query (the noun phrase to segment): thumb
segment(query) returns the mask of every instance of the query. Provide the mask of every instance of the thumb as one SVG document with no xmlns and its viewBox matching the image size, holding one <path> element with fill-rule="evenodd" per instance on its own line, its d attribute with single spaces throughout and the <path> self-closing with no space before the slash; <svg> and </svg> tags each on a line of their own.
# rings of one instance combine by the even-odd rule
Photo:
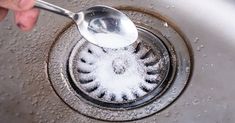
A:
<svg viewBox="0 0 235 123">
<path fill-rule="evenodd" d="M 34 5 L 34 0 L 0 0 L 0 7 L 6 8 L 7 9 L 11 9 L 16 11 L 20 11 L 27 10 L 33 7 Z"/>
</svg>

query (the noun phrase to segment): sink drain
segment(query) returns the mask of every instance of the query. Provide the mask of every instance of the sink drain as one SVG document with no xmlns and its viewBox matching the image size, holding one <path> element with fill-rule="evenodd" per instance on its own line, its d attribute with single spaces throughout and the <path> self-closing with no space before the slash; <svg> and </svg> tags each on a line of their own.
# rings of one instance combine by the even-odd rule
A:
<svg viewBox="0 0 235 123">
<path fill-rule="evenodd" d="M 138 28 L 139 34 L 139 38 L 137 42 L 131 46 L 120 49 L 115 50 L 111 49 L 107 49 L 96 46 L 84 40 L 79 41 L 72 51 L 69 62 L 69 73 L 75 86 L 74 87 L 75 90 L 86 99 L 94 103 L 104 107 L 115 108 L 132 108 L 138 106 L 144 105 L 150 99 L 158 95 L 163 89 L 160 85 L 167 85 L 167 81 L 164 81 L 168 74 L 170 66 L 170 57 L 166 48 L 159 38 L 148 31 L 140 28 Z"/>
<path fill-rule="evenodd" d="M 131 9 L 123 9 L 123 11 L 137 24 L 139 36 L 137 42 L 127 47 L 119 49 L 111 49 L 99 47 L 88 42 L 76 31 L 77 29 L 75 25 L 70 25 L 60 34 L 52 48 L 49 56 L 48 67 L 48 74 L 53 87 L 57 93 L 66 104 L 81 114 L 97 119 L 112 121 L 124 121 L 133 120 L 149 116 L 161 110 L 173 102 L 180 94 L 187 83 L 190 74 L 191 64 L 190 56 L 187 45 L 181 36 L 169 23 L 167 27 L 163 25 L 167 22 L 153 14 Z"/>
</svg>

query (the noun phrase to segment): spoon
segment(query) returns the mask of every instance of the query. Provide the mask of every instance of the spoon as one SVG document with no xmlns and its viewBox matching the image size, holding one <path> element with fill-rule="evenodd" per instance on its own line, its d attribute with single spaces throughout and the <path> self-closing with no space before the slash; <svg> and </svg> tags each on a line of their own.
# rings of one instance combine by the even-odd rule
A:
<svg viewBox="0 0 235 123">
<path fill-rule="evenodd" d="M 112 48 L 117 49 L 115 48 L 120 48 L 125 47 L 133 43 L 137 40 L 138 36 L 138 32 L 136 27 L 135 25 L 126 15 L 119 11 L 113 8 L 107 6 L 101 5 L 95 6 L 87 9 L 78 13 L 74 13 L 70 11 L 55 5 L 46 2 L 42 0 L 36 0 L 35 5 L 35 7 L 49 11 L 57 14 L 62 15 L 71 19 L 75 22 L 78 28 L 78 29 L 83 37 L 90 42 L 101 47 Z"/>
</svg>

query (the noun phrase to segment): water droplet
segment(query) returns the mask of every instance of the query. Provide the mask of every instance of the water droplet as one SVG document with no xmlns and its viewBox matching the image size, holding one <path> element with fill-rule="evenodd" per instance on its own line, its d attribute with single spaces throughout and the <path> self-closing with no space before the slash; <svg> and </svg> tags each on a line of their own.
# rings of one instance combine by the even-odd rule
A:
<svg viewBox="0 0 235 123">
<path fill-rule="evenodd" d="M 34 28 L 33 31 L 33 33 L 37 33 L 38 32 L 36 28 Z"/>
<path fill-rule="evenodd" d="M 154 4 L 152 2 L 150 5 L 150 8 L 154 8 Z"/>
<path fill-rule="evenodd" d="M 204 48 L 204 45 L 200 45 L 200 48 Z"/>
<path fill-rule="evenodd" d="M 15 116 L 19 117 L 20 115 L 21 114 L 17 112 L 16 114 L 15 112 Z"/>
<path fill-rule="evenodd" d="M 211 67 L 214 67 L 214 64 L 211 64 Z"/>
<path fill-rule="evenodd" d="M 203 54 L 203 57 L 207 57 L 207 55 L 205 54 Z"/>
<path fill-rule="evenodd" d="M 158 103 L 161 103 L 163 101 L 160 99 L 159 98 Z"/>
<path fill-rule="evenodd" d="M 53 110 L 51 110 L 50 113 L 52 114 L 56 111 Z"/>
<path fill-rule="evenodd" d="M 18 31 L 17 33 L 16 31 L 14 34 L 14 37 L 18 37 L 19 35 Z"/>
<path fill-rule="evenodd" d="M 207 102 L 211 102 L 212 98 L 210 95 L 207 99 Z"/>
<path fill-rule="evenodd" d="M 190 67 L 186 67 L 186 71 L 187 73 L 190 72 Z"/>
<path fill-rule="evenodd" d="M 33 111 L 32 110 L 28 113 L 31 115 L 33 115 Z"/>
<path fill-rule="evenodd" d="M 8 43 L 11 45 L 13 45 L 17 43 L 17 39 L 14 39 Z"/>
<path fill-rule="evenodd" d="M 202 49 L 199 47 L 198 46 L 196 50 L 199 51 Z"/>
<path fill-rule="evenodd" d="M 12 28 L 12 26 L 10 26 L 6 27 L 7 30 L 11 30 Z"/>
<path fill-rule="evenodd" d="M 168 111 L 167 111 L 164 116 L 166 117 L 170 117 L 171 115 L 172 114 Z"/>
<path fill-rule="evenodd" d="M 169 27 L 167 22 L 165 22 L 164 21 L 163 26 L 167 28 L 168 27 Z"/>
<path fill-rule="evenodd" d="M 196 105 L 200 103 L 201 102 L 197 99 L 194 99 L 192 103 L 194 104 L 192 105 Z"/>
<path fill-rule="evenodd" d="M 179 115 L 180 113 L 177 111 L 174 112 L 175 115 Z"/>
<path fill-rule="evenodd" d="M 200 38 L 196 37 L 193 42 L 196 43 L 200 40 L 198 39 Z"/>
<path fill-rule="evenodd" d="M 13 75 L 9 75 L 9 78 L 12 79 L 15 77 Z"/>
</svg>

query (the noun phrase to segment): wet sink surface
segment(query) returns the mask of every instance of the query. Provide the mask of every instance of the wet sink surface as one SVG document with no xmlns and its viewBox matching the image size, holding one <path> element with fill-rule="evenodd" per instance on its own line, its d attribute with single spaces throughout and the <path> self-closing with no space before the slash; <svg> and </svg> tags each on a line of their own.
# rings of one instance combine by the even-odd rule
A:
<svg viewBox="0 0 235 123">
<path fill-rule="evenodd" d="M 59 1 L 51 0 L 50 2 L 55 3 L 66 8 L 70 8 L 74 11 L 79 11 L 85 7 L 89 7 L 96 4 L 104 4 L 116 7 L 125 6 L 131 6 L 137 8 L 145 8 L 143 10 L 155 12 L 161 15 L 166 19 L 171 21 L 173 25 L 177 26 L 188 41 L 186 42 L 191 46 L 193 61 L 193 68 L 191 78 L 187 87 L 179 98 L 167 108 L 156 114 L 151 116 L 134 122 L 155 122 L 162 123 L 166 122 L 173 123 L 199 123 L 203 122 L 214 123 L 231 123 L 235 122 L 235 95 L 232 94 L 235 92 L 234 80 L 235 70 L 235 35 L 233 34 L 235 27 L 235 3 L 230 0 L 206 0 L 190 0 L 186 1 L 182 0 L 163 0 L 159 1 L 151 0 L 146 1 L 136 0 L 125 0 L 111 1 L 107 0 L 71 1 Z M 24 33 L 20 32 L 12 23 L 12 13 L 4 21 L 0 23 L 0 55 L 0 122 L 21 122 L 23 123 L 32 122 L 105 122 L 86 117 L 69 108 L 58 96 L 53 89 L 47 75 L 47 65 L 50 49 L 57 36 L 70 21 L 65 18 L 43 11 L 36 27 L 32 32 Z"/>
</svg>

